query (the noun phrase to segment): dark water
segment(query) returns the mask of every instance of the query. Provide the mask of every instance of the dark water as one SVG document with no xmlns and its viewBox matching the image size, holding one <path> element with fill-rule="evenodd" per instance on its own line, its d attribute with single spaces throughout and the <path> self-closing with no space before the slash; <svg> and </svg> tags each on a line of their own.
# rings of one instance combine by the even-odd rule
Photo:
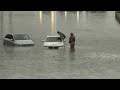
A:
<svg viewBox="0 0 120 90">
<path fill-rule="evenodd" d="M 64 78 L 68 79 L 75 78 L 120 78 L 120 26 L 116 20 L 115 19 L 115 12 L 113 11 L 104 11 L 106 12 L 98 11 L 95 12 L 91 11 L 87 12 L 83 11 L 77 12 L 51 12 L 53 13 L 45 11 L 47 12 L 25 11 L 13 11 L 11 12 L 5 11 L 0 13 L 0 68 L 0 78 L 36 78 L 51 78 L 49 79 L 56 78 Z M 33 47 L 15 47 L 3 46 L 2 42 L 4 37 L 7 33 L 25 33 L 29 35 L 33 40 L 35 42 L 35 46 Z M 46 48 L 42 47 L 43 43 L 41 41 L 48 35 L 55 35 L 57 30 L 64 32 L 67 36 L 65 48 L 60 48 L 57 50 L 53 50 Z M 75 50 L 70 50 L 68 41 L 70 32 L 74 33 L 76 37 L 76 43 Z"/>
</svg>

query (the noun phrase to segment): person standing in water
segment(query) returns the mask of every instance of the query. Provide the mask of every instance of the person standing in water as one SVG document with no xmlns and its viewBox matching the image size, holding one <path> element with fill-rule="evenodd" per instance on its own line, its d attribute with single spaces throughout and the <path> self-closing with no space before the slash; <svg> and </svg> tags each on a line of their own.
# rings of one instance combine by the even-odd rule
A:
<svg viewBox="0 0 120 90">
<path fill-rule="evenodd" d="M 73 49 L 74 49 L 75 43 L 75 37 L 73 33 L 70 33 L 69 44 L 70 42 L 70 48 Z"/>
</svg>

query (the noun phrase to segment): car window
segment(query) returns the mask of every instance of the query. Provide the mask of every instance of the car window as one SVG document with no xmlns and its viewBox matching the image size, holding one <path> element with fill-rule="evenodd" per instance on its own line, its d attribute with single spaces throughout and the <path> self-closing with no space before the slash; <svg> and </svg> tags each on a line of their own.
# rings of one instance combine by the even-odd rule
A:
<svg viewBox="0 0 120 90">
<path fill-rule="evenodd" d="M 25 34 L 15 34 L 14 37 L 15 40 L 29 40 L 30 38 Z"/>
<path fill-rule="evenodd" d="M 9 39 L 13 39 L 13 36 L 11 35 L 6 35 L 5 39 L 6 38 Z"/>
<path fill-rule="evenodd" d="M 59 37 L 48 37 L 46 40 L 46 42 L 62 42 L 62 39 Z"/>
</svg>

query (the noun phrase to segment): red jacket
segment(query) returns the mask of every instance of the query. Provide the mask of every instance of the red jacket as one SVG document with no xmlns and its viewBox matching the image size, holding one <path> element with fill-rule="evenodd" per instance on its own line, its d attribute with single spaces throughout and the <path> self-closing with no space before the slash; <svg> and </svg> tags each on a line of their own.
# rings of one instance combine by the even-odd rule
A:
<svg viewBox="0 0 120 90">
<path fill-rule="evenodd" d="M 75 44 L 75 36 L 70 36 L 69 41 L 70 44 Z"/>
</svg>

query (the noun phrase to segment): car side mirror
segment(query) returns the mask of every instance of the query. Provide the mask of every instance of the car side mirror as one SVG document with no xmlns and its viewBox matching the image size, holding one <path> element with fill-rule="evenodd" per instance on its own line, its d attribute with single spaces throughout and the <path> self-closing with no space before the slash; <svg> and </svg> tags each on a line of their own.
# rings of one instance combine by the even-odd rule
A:
<svg viewBox="0 0 120 90">
<path fill-rule="evenodd" d="M 41 41 L 44 42 L 44 40 Z"/>
</svg>

